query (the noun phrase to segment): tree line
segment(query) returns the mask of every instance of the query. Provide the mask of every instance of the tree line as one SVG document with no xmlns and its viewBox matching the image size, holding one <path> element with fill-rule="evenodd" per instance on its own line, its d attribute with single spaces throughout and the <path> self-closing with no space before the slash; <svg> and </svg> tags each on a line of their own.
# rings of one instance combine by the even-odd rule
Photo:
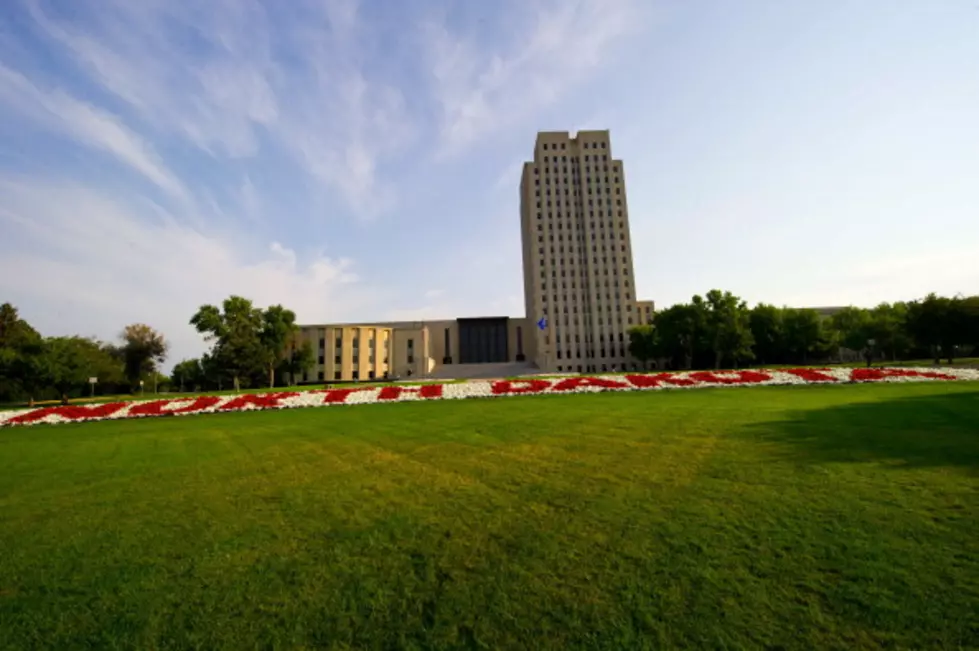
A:
<svg viewBox="0 0 979 651">
<path fill-rule="evenodd" d="M 0 403 L 58 399 L 64 400 L 91 395 L 111 395 L 140 392 L 145 388 L 195 391 L 229 388 L 273 386 L 287 373 L 294 377 L 314 365 L 315 358 L 308 342 L 296 347 L 291 346 L 298 329 L 294 312 L 278 305 L 259 310 L 250 300 L 232 295 L 219 306 L 204 305 L 190 318 L 190 324 L 211 344 L 209 350 L 199 358 L 184 360 L 175 365 L 170 376 L 161 375 L 160 368 L 167 356 L 169 344 L 163 335 L 148 325 L 139 323 L 125 326 L 115 342 L 106 342 L 93 337 L 71 336 L 45 337 L 20 316 L 17 308 L 9 303 L 0 305 Z"/>
<path fill-rule="evenodd" d="M 183 391 L 269 387 L 302 374 L 316 363 L 310 342 L 297 343 L 296 313 L 277 304 L 261 310 L 244 297 L 230 296 L 220 306 L 202 305 L 188 321 L 211 346 L 201 357 L 178 362 L 168 378 L 159 372 L 170 347 L 163 335 L 142 322 L 125 326 L 114 343 L 90 337 L 72 336 L 44 337 L 20 316 L 12 304 L 0 304 L 0 402 L 28 401 L 137 392 L 145 385 Z M 752 308 L 731 292 L 713 291 L 655 313 L 652 324 L 630 329 L 630 352 L 638 360 L 671 368 L 713 368 L 779 364 L 807 364 L 837 361 L 925 358 L 952 361 L 979 351 L 979 296 L 942 297 L 932 294 L 920 300 L 879 305 L 872 309 L 845 307 L 825 319 L 814 309 L 799 309 L 760 304 Z"/>
<path fill-rule="evenodd" d="M 263 310 L 254 306 L 251 300 L 238 296 L 231 296 L 219 306 L 204 305 L 190 318 L 190 323 L 211 345 L 211 349 L 199 358 L 184 360 L 176 364 L 171 374 L 171 386 L 182 390 L 239 389 L 266 386 L 272 388 L 288 376 L 291 380 L 313 366 L 316 361 L 312 347 L 308 341 L 294 346 L 299 329 L 294 312 L 277 304 Z"/>
<path fill-rule="evenodd" d="M 652 324 L 632 328 L 629 333 L 631 354 L 645 364 L 655 360 L 658 365 L 676 369 L 738 367 L 749 365 L 801 364 L 864 360 L 869 364 L 876 360 L 933 359 L 936 365 L 944 358 L 951 364 L 955 359 L 979 351 L 979 296 L 942 297 L 933 293 L 920 300 L 881 304 L 873 308 L 844 307 L 825 318 L 817 310 L 782 307 L 761 303 L 750 309 L 745 301 L 729 292 L 716 289 L 655 313 Z"/>
<path fill-rule="evenodd" d="M 159 375 L 159 366 L 166 358 L 168 345 L 163 336 L 148 325 L 139 323 L 126 326 L 120 334 L 118 342 L 104 342 L 92 337 L 70 336 L 45 337 L 19 316 L 18 310 L 8 302 L 0 306 L 0 402 L 27 401 L 33 404 L 34 400 L 76 397 L 96 390 L 100 393 L 136 392 L 143 382 L 158 383 L 167 379 Z M 90 385 L 89 378 L 97 378 L 98 385 Z"/>
</svg>

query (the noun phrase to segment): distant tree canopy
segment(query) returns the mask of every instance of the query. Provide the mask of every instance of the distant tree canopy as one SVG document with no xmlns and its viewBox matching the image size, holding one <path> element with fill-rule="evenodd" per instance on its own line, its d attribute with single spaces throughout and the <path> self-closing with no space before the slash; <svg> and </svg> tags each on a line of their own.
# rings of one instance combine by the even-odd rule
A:
<svg viewBox="0 0 979 651">
<path fill-rule="evenodd" d="M 912 302 L 884 303 L 870 309 L 847 307 L 824 319 L 816 311 L 760 304 L 752 308 L 730 292 L 715 290 L 655 313 L 653 323 L 629 330 L 629 349 L 633 357 L 645 365 L 654 360 L 676 368 L 708 368 L 735 367 L 751 364 L 804 364 L 852 358 L 889 359 L 929 358 L 938 363 L 979 352 L 979 296 L 943 297 L 933 294 Z M 164 335 L 141 322 L 124 327 L 118 345 L 80 336 L 45 337 L 19 316 L 17 308 L 9 303 L 0 305 L 0 402 L 85 396 L 94 389 L 88 378 L 97 378 L 96 393 L 111 394 L 135 391 L 140 382 L 163 383 L 189 391 L 241 387 L 275 386 L 284 376 L 295 377 L 315 365 L 314 351 L 307 341 L 296 345 L 296 314 L 278 304 L 261 310 L 241 296 L 231 296 L 219 306 L 202 305 L 189 321 L 211 346 L 200 358 L 184 360 L 175 365 L 169 379 L 159 373 L 169 347 Z"/>
<path fill-rule="evenodd" d="M 312 351 L 302 347 L 297 351 L 287 351 L 287 345 L 298 331 L 295 313 L 277 304 L 263 310 L 255 307 L 251 301 L 239 296 L 230 296 L 221 306 L 203 305 L 189 321 L 211 344 L 211 350 L 200 360 L 187 360 L 190 364 L 185 370 L 196 364 L 201 368 L 194 378 L 205 385 L 216 383 L 219 387 L 228 379 L 237 390 L 244 381 L 249 387 L 265 384 L 271 388 L 275 386 L 277 374 L 301 372 L 312 365 Z"/>
<path fill-rule="evenodd" d="M 916 357 L 933 358 L 937 365 L 943 357 L 951 364 L 955 358 L 979 350 L 979 296 L 946 298 L 931 294 L 921 300 L 904 303 L 883 303 L 874 308 L 845 307 L 828 318 L 821 317 L 815 310 L 780 307 L 761 303 L 750 309 L 742 300 L 728 292 L 712 290 L 704 296 L 695 295 L 690 302 L 674 305 L 657 313 L 651 326 L 638 326 L 630 330 L 630 351 L 639 361 L 661 360 L 673 368 L 708 368 L 735 367 L 746 364 L 801 364 L 837 360 L 847 351 L 858 358 L 895 360 Z"/>
</svg>

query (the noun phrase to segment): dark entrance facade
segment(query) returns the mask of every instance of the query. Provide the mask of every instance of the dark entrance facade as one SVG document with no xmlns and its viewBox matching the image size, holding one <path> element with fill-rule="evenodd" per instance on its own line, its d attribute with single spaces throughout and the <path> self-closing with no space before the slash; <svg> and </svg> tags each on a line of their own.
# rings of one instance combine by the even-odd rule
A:
<svg viewBox="0 0 979 651">
<path fill-rule="evenodd" d="M 483 318 L 465 318 L 457 320 L 459 336 L 459 363 L 464 364 L 489 363 L 499 363 L 509 361 L 507 356 L 508 346 L 508 317 L 487 317 Z"/>
</svg>

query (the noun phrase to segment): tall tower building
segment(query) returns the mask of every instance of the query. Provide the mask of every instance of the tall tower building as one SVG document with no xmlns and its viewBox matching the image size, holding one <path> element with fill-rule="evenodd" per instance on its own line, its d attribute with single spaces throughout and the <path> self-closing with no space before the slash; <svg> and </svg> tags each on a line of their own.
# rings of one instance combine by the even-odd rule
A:
<svg viewBox="0 0 979 651">
<path fill-rule="evenodd" d="M 623 164 L 612 156 L 609 132 L 605 131 L 580 131 L 573 137 L 567 132 L 541 132 L 537 135 L 533 161 L 524 164 L 520 190 L 525 306 L 528 323 L 539 321 L 546 326 L 535 330 L 536 363 L 547 371 L 572 371 L 595 372 L 633 367 L 634 361 L 628 352 L 628 329 L 649 320 L 653 304 L 636 300 Z"/>
</svg>

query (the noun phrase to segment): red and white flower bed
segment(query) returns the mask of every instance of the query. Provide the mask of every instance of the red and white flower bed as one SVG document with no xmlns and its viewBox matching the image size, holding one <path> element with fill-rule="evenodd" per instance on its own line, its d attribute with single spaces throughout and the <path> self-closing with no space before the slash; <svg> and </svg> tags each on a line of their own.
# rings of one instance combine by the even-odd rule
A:
<svg viewBox="0 0 979 651">
<path fill-rule="evenodd" d="M 704 371 L 619 375 L 577 376 L 562 378 L 530 378 L 518 380 L 478 381 L 440 384 L 436 383 L 414 386 L 393 384 L 380 387 L 355 387 L 297 392 L 276 392 L 240 395 L 210 396 L 49 407 L 0 412 L 0 427 L 116 419 L 291 408 L 373 404 L 380 403 L 532 395 L 588 393 L 611 391 L 646 391 L 666 389 L 684 389 L 726 386 L 753 386 L 969 380 L 979 380 L 979 370 L 967 369 L 837 368 L 797 368 L 774 370 Z"/>
</svg>

